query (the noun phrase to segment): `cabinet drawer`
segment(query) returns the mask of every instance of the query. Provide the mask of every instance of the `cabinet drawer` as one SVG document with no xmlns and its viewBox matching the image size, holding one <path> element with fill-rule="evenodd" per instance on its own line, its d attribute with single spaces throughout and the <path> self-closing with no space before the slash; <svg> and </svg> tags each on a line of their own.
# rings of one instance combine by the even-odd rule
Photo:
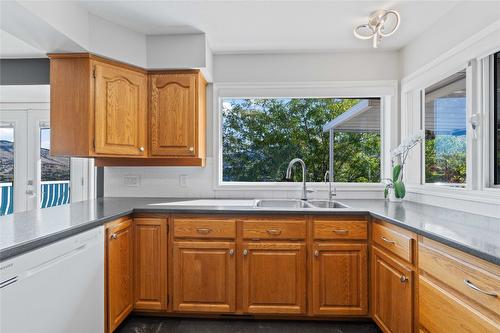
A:
<svg viewBox="0 0 500 333">
<path fill-rule="evenodd" d="M 438 286 L 426 278 L 421 276 L 419 280 L 419 319 L 420 323 L 427 331 L 435 333 L 462 332 L 498 332 L 500 329 L 500 323 L 492 320 L 486 317 L 472 307 L 466 304 L 447 291 Z"/>
<path fill-rule="evenodd" d="M 363 240 L 367 239 L 367 223 L 366 219 L 360 218 L 355 219 L 347 217 L 340 219 L 327 219 L 315 218 L 313 221 L 313 231 L 314 239 L 319 240 L 351 239 L 352 240 Z"/>
<path fill-rule="evenodd" d="M 411 263 L 413 262 L 413 254 L 414 238 L 408 234 L 410 233 L 404 231 L 399 228 L 391 226 L 392 227 L 385 226 L 379 223 L 373 223 L 372 239 L 374 243 L 389 251 L 407 261 Z"/>
<path fill-rule="evenodd" d="M 306 221 L 302 219 L 288 219 L 284 218 L 280 219 L 274 219 L 271 218 L 267 219 L 243 219 L 243 239 L 306 239 Z"/>
<path fill-rule="evenodd" d="M 490 310 L 500 317 L 500 276 L 497 275 L 482 268 L 443 251 L 439 249 L 420 243 L 419 246 L 419 265 L 422 270 L 436 278 L 446 285 L 461 293 L 486 308 Z M 457 250 L 453 254 L 460 254 Z"/>
<path fill-rule="evenodd" d="M 179 238 L 220 238 L 233 239 L 236 235 L 236 223 L 234 219 L 230 218 L 221 218 L 199 217 L 174 217 L 174 237 Z"/>
</svg>

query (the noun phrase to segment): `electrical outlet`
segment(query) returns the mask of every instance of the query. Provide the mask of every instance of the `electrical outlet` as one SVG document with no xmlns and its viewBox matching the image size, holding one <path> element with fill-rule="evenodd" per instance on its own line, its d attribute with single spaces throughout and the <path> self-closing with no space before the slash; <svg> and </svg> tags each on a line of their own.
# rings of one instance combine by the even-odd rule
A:
<svg viewBox="0 0 500 333">
<path fill-rule="evenodd" d="M 124 185 L 130 187 L 139 187 L 140 183 L 140 177 L 137 175 L 128 175 L 124 176 Z"/>
<path fill-rule="evenodd" d="M 188 176 L 186 175 L 180 175 L 179 178 L 179 186 L 182 187 L 188 187 Z"/>
</svg>

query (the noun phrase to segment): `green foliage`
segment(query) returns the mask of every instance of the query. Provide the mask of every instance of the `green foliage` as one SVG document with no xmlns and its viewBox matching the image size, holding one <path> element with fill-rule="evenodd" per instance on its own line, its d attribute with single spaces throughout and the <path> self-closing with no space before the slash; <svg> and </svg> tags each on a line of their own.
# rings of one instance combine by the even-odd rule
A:
<svg viewBox="0 0 500 333">
<path fill-rule="evenodd" d="M 434 183 L 438 182 L 449 183 L 465 183 L 466 179 L 466 140 L 465 135 L 460 136 L 442 135 L 436 136 L 427 130 L 425 145 L 425 175 L 426 183 Z"/>
<path fill-rule="evenodd" d="M 268 182 L 283 180 L 289 161 L 295 157 L 302 158 L 308 167 L 308 181 L 321 182 L 328 167 L 329 134 L 323 132 L 322 126 L 353 106 L 360 100 L 354 99 L 320 98 L 280 98 L 278 99 L 228 99 L 223 101 L 225 108 L 223 112 L 223 177 L 224 181 Z M 335 182 L 380 182 L 380 135 L 376 133 L 340 133 L 335 134 L 334 148 L 335 152 Z M 301 172 L 293 172 L 293 181 L 301 180 Z"/>
<path fill-rule="evenodd" d="M 397 198 L 401 198 L 401 199 L 405 197 L 406 191 L 405 186 L 403 182 L 398 180 L 399 181 L 394 182 L 394 189 L 395 197 Z"/>
<path fill-rule="evenodd" d="M 389 193 L 389 188 L 386 186 L 384 189 L 384 198 L 387 198 Z"/>
<path fill-rule="evenodd" d="M 402 168 L 400 164 L 396 164 L 393 168 L 393 182 L 394 182 L 398 181 L 401 171 Z"/>
</svg>

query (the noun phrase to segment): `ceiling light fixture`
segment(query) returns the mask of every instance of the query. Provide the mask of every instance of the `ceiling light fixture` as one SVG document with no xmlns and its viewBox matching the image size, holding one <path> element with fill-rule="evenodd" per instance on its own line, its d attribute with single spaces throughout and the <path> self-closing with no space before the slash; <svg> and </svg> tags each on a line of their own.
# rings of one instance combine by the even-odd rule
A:
<svg viewBox="0 0 500 333">
<path fill-rule="evenodd" d="M 354 28 L 354 34 L 358 39 L 366 40 L 373 39 L 373 48 L 377 48 L 381 41 L 382 37 L 387 37 L 395 33 L 399 27 L 400 23 L 400 15 L 397 11 L 393 10 L 379 10 L 370 14 L 367 24 L 363 24 L 358 26 Z M 394 26 L 389 30 L 385 25 L 388 20 L 396 21 L 390 25 Z M 393 20 L 391 20 L 391 16 L 393 16 Z"/>
</svg>

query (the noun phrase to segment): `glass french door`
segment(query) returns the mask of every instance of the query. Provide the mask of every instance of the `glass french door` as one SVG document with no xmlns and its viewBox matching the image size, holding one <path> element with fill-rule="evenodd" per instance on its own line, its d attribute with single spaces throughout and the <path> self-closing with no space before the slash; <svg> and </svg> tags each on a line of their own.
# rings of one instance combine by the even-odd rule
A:
<svg viewBox="0 0 500 333">
<path fill-rule="evenodd" d="M 50 151 L 50 133 L 49 110 L 14 110 L 10 111 L 0 110 L 0 156 L 1 160 L 0 177 L 0 215 L 38 208 L 45 208 L 64 204 L 88 198 L 89 190 L 88 181 L 89 175 L 92 170 L 87 159 L 51 156 Z"/>
</svg>

